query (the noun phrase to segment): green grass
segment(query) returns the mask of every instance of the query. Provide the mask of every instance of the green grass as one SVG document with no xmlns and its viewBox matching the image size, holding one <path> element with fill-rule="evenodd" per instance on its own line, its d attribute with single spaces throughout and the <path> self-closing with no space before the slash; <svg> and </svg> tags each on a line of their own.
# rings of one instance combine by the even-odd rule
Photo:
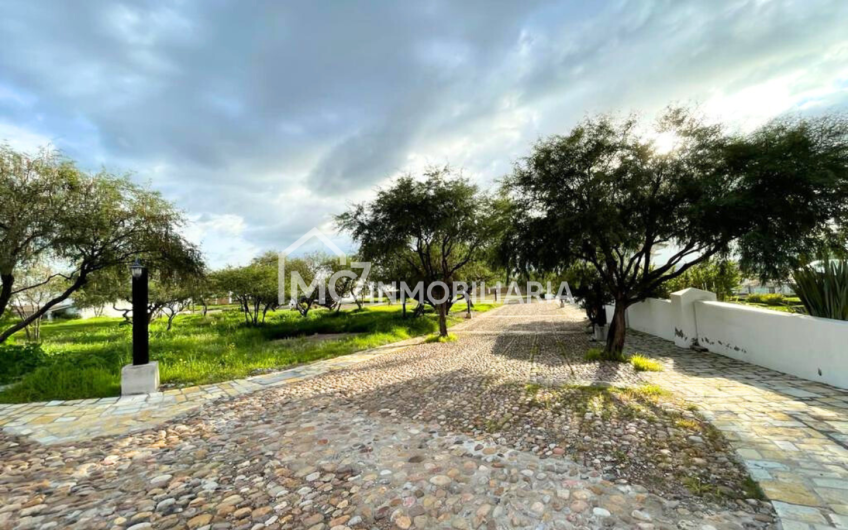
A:
<svg viewBox="0 0 848 530">
<path fill-rule="evenodd" d="M 591 348 L 583 355 L 583 360 L 587 362 L 599 362 L 609 360 L 604 358 L 605 354 L 605 350 L 603 348 L 595 347 L 596 348 Z M 618 358 L 611 361 L 612 362 L 625 362 L 628 360 L 622 353 Z"/>
<path fill-rule="evenodd" d="M 344 355 L 413 337 L 431 334 L 438 329 L 437 318 L 431 310 L 419 318 L 402 318 L 400 305 L 370 307 L 336 313 L 323 310 L 313 310 L 306 319 L 294 311 L 287 310 L 269 313 L 265 325 L 253 327 L 244 326 L 242 313 L 235 311 L 210 312 L 205 318 L 200 313 L 178 316 L 170 333 L 162 320 L 152 323 L 150 330 L 151 359 L 159 362 L 161 383 L 169 385 L 188 386 L 242 378 L 262 370 L 280 369 L 303 363 Z M 131 326 L 122 325 L 123 319 L 95 318 L 91 319 L 45 323 L 42 327 L 42 346 L 47 358 L 44 364 L 26 375 L 16 384 L 0 393 L 0 403 L 7 403 L 116 396 L 120 394 L 120 369 L 131 362 Z M 309 335 L 340 333 L 356 334 L 333 340 L 308 340 Z M 482 312 L 491 309 L 495 304 L 476 304 L 475 311 Z M 449 325 L 464 321 L 461 317 L 451 315 Z M 23 336 L 19 333 L 13 339 L 23 341 Z"/>
<path fill-rule="evenodd" d="M 584 360 L 588 362 L 594 362 L 601 361 L 604 351 L 602 348 L 590 348 L 584 355 Z"/>
<path fill-rule="evenodd" d="M 767 498 L 764 492 L 758 483 L 754 479 L 749 476 L 744 480 L 743 486 L 745 493 L 746 498 L 761 500 L 766 500 Z"/>
<path fill-rule="evenodd" d="M 657 385 L 648 384 L 636 387 L 632 391 L 636 392 L 641 395 L 647 397 L 661 397 L 659 396 L 667 397 L 672 395 L 671 392 Z"/>
<path fill-rule="evenodd" d="M 664 370 L 661 364 L 644 356 L 636 354 L 630 357 L 629 360 L 636 372 L 644 372 L 648 371 L 653 372 L 660 372 Z"/>
<path fill-rule="evenodd" d="M 424 341 L 427 343 L 443 343 L 454 342 L 458 340 L 458 338 L 454 333 L 450 333 L 446 336 L 441 336 L 437 334 L 433 335 L 429 337 Z"/>
</svg>

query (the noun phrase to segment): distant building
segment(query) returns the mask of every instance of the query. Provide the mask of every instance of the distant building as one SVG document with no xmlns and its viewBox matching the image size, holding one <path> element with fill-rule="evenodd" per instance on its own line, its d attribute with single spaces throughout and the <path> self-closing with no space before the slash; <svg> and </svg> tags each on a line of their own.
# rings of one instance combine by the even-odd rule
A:
<svg viewBox="0 0 848 530">
<path fill-rule="evenodd" d="M 758 280 L 749 279 L 743 281 L 736 289 L 735 294 L 739 295 L 760 294 L 773 294 L 777 293 L 792 296 L 794 292 L 789 285 L 770 282 L 762 283 Z"/>
</svg>

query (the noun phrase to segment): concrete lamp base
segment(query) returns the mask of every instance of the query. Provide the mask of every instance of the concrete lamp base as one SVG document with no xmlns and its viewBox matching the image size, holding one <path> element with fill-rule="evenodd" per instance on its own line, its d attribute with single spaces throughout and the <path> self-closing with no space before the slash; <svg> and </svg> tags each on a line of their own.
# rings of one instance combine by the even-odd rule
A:
<svg viewBox="0 0 848 530">
<path fill-rule="evenodd" d="M 121 395 L 125 396 L 129 395 L 150 394 L 158 391 L 160 381 L 159 376 L 158 362 L 153 361 L 143 365 L 127 365 L 122 368 L 121 377 Z"/>
</svg>

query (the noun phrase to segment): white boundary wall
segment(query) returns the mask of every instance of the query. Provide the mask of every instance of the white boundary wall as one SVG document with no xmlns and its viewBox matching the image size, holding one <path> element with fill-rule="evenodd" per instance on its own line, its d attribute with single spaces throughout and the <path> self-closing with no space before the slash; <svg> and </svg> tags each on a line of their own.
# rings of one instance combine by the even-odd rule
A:
<svg viewBox="0 0 848 530">
<path fill-rule="evenodd" d="M 643 302 L 630 307 L 627 312 L 627 323 L 630 328 L 653 335 L 657 336 L 670 341 L 674 341 L 674 327 L 669 325 L 673 320 L 672 304 L 671 300 L 657 299 L 648 299 Z"/>
<path fill-rule="evenodd" d="M 714 353 L 814 381 L 825 383 L 848 390 L 848 322 L 780 312 L 737 304 L 717 302 L 713 293 L 694 289 L 687 289 L 671 295 L 671 300 L 649 299 L 628 308 L 626 320 L 629 328 L 673 341 L 679 346 L 688 347 L 694 342 Z M 612 307 L 607 306 L 608 317 L 612 317 Z"/>
<path fill-rule="evenodd" d="M 699 344 L 712 352 L 814 381 L 818 381 L 842 388 L 848 388 L 848 322 L 802 315 L 784 313 L 736 304 L 713 302 L 694 302 Z"/>
</svg>

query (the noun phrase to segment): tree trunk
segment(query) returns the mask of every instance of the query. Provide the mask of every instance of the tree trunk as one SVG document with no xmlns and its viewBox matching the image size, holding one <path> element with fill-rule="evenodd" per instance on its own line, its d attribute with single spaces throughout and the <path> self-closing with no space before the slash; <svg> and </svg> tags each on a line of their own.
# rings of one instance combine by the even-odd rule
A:
<svg viewBox="0 0 848 530">
<path fill-rule="evenodd" d="M 439 332 L 442 337 L 448 337 L 447 318 L 447 303 L 443 303 L 438 305 L 437 310 L 438 310 Z"/>
<path fill-rule="evenodd" d="M 401 298 L 402 310 L 402 318 L 405 319 L 407 318 L 407 303 L 406 298 L 402 296 Z"/>
<path fill-rule="evenodd" d="M 625 341 L 626 327 L 625 315 L 627 307 L 623 301 L 616 301 L 614 313 L 609 328 L 604 356 L 605 360 L 612 361 L 619 361 L 623 359 L 623 350 Z"/>
<path fill-rule="evenodd" d="M 250 317 L 249 319 L 250 314 L 248 302 L 247 298 L 246 297 L 241 300 L 243 313 L 245 319 L 245 323 L 249 325 L 250 323 Z"/>
<path fill-rule="evenodd" d="M 14 280 L 14 275 L 10 273 L 8 274 L 0 274 L 0 282 L 2 282 L 2 286 L 0 289 L 0 317 L 2 317 L 9 304 L 11 299 Z"/>
</svg>

